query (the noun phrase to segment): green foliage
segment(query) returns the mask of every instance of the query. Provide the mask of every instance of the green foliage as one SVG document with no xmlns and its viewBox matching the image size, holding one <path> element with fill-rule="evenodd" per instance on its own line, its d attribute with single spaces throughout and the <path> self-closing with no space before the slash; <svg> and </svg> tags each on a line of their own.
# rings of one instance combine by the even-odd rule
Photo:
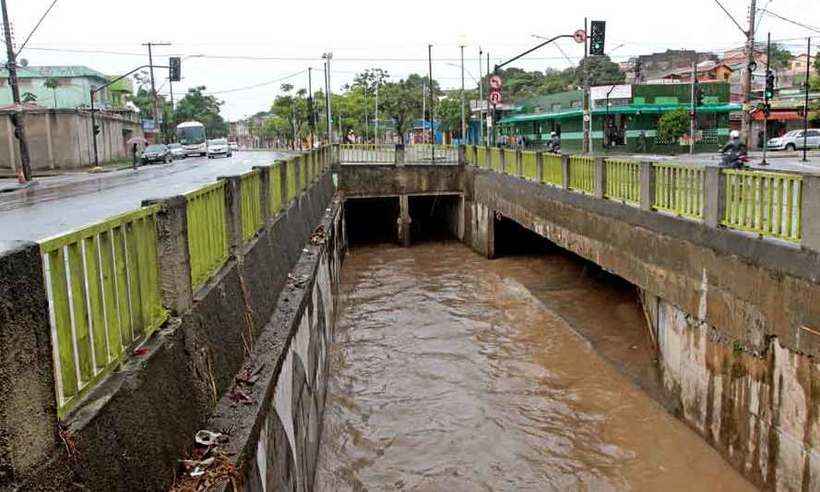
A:
<svg viewBox="0 0 820 492">
<path fill-rule="evenodd" d="M 817 75 L 820 76 L 820 55 L 816 55 L 815 54 L 813 66 L 814 64 L 814 69 Z"/>
<path fill-rule="evenodd" d="M 690 121 L 690 114 L 684 109 L 676 109 L 676 110 L 664 113 L 660 118 L 658 124 L 658 136 L 663 141 L 675 141 L 684 135 L 689 131 Z"/>
<path fill-rule="evenodd" d="M 575 72 L 575 82 L 576 86 L 580 87 L 584 85 L 584 78 L 586 77 L 590 86 L 594 86 L 614 84 L 619 84 L 625 82 L 625 75 L 621 70 L 618 64 L 614 63 L 606 54 L 602 56 L 591 56 L 581 61 L 578 68 Z"/>
<path fill-rule="evenodd" d="M 509 101 L 514 101 L 561 92 L 572 89 L 574 85 L 575 69 L 571 68 L 560 71 L 551 69 L 545 72 L 523 70 L 519 68 L 500 69 L 497 74 L 503 79 L 503 87 L 502 91 L 504 100 Z M 488 88 L 488 82 L 485 75 L 484 86 Z"/>
<path fill-rule="evenodd" d="M 770 64 L 773 69 L 784 69 L 788 68 L 790 63 L 794 56 L 791 52 L 776 43 L 772 43 L 771 48 L 771 59 Z"/>
<path fill-rule="evenodd" d="M 458 137 L 460 137 L 461 131 L 461 102 L 458 94 L 454 94 L 453 97 L 448 97 L 440 101 L 436 110 L 437 119 L 440 123 L 440 129 L 445 132 L 451 132 Z M 468 110 L 465 107 L 465 113 L 468 114 Z"/>
<path fill-rule="evenodd" d="M 220 108 L 223 103 L 213 96 L 204 94 L 205 86 L 190 88 L 185 96 L 178 102 L 173 119 L 176 122 L 191 121 L 189 120 L 198 121 L 205 125 L 207 134 L 209 138 L 225 137 L 228 133 L 228 126 L 219 113 Z"/>
<path fill-rule="evenodd" d="M 37 101 L 37 96 L 34 94 L 30 92 L 24 92 L 21 96 L 21 101 L 24 103 L 32 103 Z"/>
</svg>

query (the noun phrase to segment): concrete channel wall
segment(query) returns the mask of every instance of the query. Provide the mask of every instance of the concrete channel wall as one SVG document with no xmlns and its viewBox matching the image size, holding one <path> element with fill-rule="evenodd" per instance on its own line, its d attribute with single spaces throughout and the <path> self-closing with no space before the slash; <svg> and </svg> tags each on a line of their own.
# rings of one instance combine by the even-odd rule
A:
<svg viewBox="0 0 820 492">
<path fill-rule="evenodd" d="M 485 256 L 493 257 L 494 214 L 502 214 L 566 249 L 639 286 L 658 341 L 658 354 L 666 388 L 679 403 L 678 414 L 754 483 L 764 488 L 817 490 L 820 486 L 820 395 L 816 389 L 820 368 L 816 361 L 820 346 L 820 258 L 816 252 L 779 242 L 758 240 L 742 233 L 653 212 L 496 173 L 466 167 L 466 241 Z"/>
<path fill-rule="evenodd" d="M 248 240 L 235 245 L 226 263 L 205 285 L 193 292 L 193 303 L 163 298 L 173 316 L 121 364 L 120 368 L 101 381 L 59 424 L 56 417 L 48 308 L 38 244 L 5 245 L 0 260 L 0 326 L 4 350 L 0 375 L 5 399 L 0 404 L 0 488 L 67 490 L 77 485 L 90 490 L 155 490 L 168 488 L 174 481 L 179 461 L 190 450 L 196 432 L 205 427 L 221 397 L 231 390 L 243 366 L 272 330 L 279 334 L 280 326 L 269 323 L 282 293 L 292 289 L 290 274 L 302 257 L 309 256 L 305 249 L 320 222 L 324 220 L 336 188 L 330 174 L 325 172 L 273 217 L 266 216 L 263 225 Z M 166 200 L 158 229 L 161 247 L 187 234 L 184 214 L 177 214 L 178 199 Z M 162 253 L 160 258 L 163 289 L 175 287 L 168 282 L 185 259 Z"/>
<path fill-rule="evenodd" d="M 659 363 L 667 393 L 677 404 L 676 413 L 749 479 L 762 488 L 820 490 L 820 393 L 818 386 L 820 343 L 820 257 L 819 252 L 782 241 L 760 239 L 749 234 L 601 198 L 599 193 L 588 194 L 568 191 L 566 182 L 554 186 L 470 166 L 459 168 L 457 177 L 450 168 L 357 166 L 339 166 L 340 190 L 348 197 L 441 193 L 462 195 L 459 239 L 490 259 L 495 255 L 495 221 L 499 213 L 562 247 L 637 285 L 655 337 Z M 815 216 L 803 223 L 818 222 Z"/>
</svg>

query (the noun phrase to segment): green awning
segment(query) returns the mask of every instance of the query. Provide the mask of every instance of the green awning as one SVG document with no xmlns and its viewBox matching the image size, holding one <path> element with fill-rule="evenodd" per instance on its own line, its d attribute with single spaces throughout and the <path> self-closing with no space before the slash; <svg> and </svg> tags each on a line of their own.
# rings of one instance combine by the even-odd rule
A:
<svg viewBox="0 0 820 492">
<path fill-rule="evenodd" d="M 597 108 L 592 111 L 593 116 L 609 114 L 659 114 L 679 109 L 689 110 L 690 106 L 686 104 L 669 104 L 659 105 L 646 104 L 642 105 L 631 105 L 610 107 L 608 112 L 605 108 Z M 551 113 L 520 115 L 511 116 L 501 119 L 500 123 L 513 123 L 559 119 L 578 117 L 582 116 L 583 112 L 580 108 L 571 110 Z M 698 113 L 727 113 L 743 109 L 740 104 L 710 104 L 698 107 Z"/>
</svg>

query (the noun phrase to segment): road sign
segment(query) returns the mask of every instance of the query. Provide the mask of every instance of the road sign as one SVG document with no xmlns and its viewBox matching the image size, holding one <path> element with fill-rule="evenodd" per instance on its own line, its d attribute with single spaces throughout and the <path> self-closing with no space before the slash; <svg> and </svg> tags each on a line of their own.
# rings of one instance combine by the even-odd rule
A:
<svg viewBox="0 0 820 492">
<path fill-rule="evenodd" d="M 573 35 L 573 37 L 576 42 L 580 44 L 585 42 L 587 37 L 586 31 L 581 29 L 578 29 Z"/>
<path fill-rule="evenodd" d="M 490 93 L 489 97 L 490 103 L 494 106 L 495 106 L 501 103 L 502 101 L 501 93 L 497 91 L 494 91 Z"/>
<path fill-rule="evenodd" d="M 498 91 L 502 88 L 502 81 L 501 77 L 497 75 L 494 75 L 490 77 L 489 82 L 491 89 Z"/>
</svg>

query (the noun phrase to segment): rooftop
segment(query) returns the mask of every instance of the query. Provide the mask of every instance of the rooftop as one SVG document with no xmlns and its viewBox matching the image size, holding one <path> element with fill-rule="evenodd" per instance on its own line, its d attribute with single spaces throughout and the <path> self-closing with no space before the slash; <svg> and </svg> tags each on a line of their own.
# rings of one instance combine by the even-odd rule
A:
<svg viewBox="0 0 820 492">
<path fill-rule="evenodd" d="M 17 72 L 18 78 L 24 79 L 27 78 L 75 78 L 86 77 L 99 79 L 103 81 L 108 81 L 108 77 L 101 73 L 85 66 L 30 66 L 26 67 L 19 67 Z M 0 69 L 0 77 L 7 77 L 8 74 L 6 69 Z"/>
</svg>

